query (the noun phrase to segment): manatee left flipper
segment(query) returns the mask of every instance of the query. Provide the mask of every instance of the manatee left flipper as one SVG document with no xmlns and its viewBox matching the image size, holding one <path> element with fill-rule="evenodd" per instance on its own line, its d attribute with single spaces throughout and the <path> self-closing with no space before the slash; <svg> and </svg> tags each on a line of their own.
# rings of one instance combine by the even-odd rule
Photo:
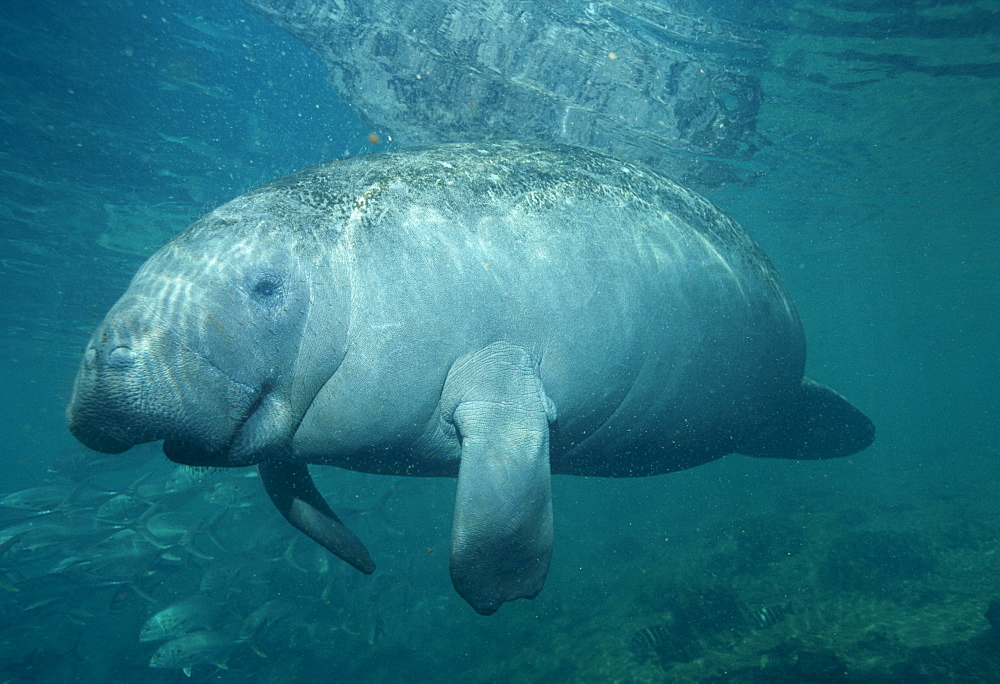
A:
<svg viewBox="0 0 1000 684">
<path fill-rule="evenodd" d="M 461 359 L 452 366 L 442 391 L 441 414 L 445 424 L 453 426 L 462 444 L 451 545 L 450 570 L 454 588 L 479 614 L 493 614 L 504 601 L 536 597 L 545 582 L 551 556 L 553 533 L 549 452 L 549 423 L 555 420 L 555 408 L 545 395 L 536 365 L 525 350 L 505 342 L 496 342 Z"/>
<path fill-rule="evenodd" d="M 777 408 L 753 436 L 746 440 L 737 451 L 749 456 L 814 460 L 848 456 L 867 448 L 874 440 L 875 428 L 871 420 L 862 412 L 833 390 L 808 378 L 803 378 L 800 389 L 786 402 Z"/>
<path fill-rule="evenodd" d="M 258 464 L 258 472 L 267 493 L 278 510 L 290 523 L 329 551 L 365 574 L 370 574 L 375 570 L 375 565 L 368 552 L 357 536 L 347 528 L 333 512 L 316 487 L 305 464 L 280 461 L 267 461 Z"/>
</svg>

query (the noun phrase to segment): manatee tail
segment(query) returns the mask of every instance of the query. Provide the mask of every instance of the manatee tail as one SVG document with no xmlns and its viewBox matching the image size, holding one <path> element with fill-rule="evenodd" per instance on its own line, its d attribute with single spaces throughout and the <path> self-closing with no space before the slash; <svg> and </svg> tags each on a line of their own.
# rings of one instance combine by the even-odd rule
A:
<svg viewBox="0 0 1000 684">
<path fill-rule="evenodd" d="M 784 408 L 766 422 L 756 436 L 750 439 L 737 451 L 750 456 L 763 457 L 813 460 L 849 456 L 866 448 L 874 441 L 875 427 L 868 417 L 836 392 L 808 378 L 804 378 L 799 392 Z"/>
</svg>

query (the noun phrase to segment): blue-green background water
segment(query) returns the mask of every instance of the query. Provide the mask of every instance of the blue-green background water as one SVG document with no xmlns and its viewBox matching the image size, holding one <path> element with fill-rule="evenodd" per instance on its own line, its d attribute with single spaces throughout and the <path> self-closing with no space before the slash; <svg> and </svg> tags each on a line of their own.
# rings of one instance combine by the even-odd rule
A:
<svg viewBox="0 0 1000 684">
<path fill-rule="evenodd" d="M 731 458 L 670 476 L 628 481 L 557 478 L 554 484 L 557 548 L 548 582 L 539 599 L 508 604 L 493 618 L 477 617 L 449 588 L 446 553 L 454 482 L 378 478 L 330 470 L 321 477 L 329 498 L 367 508 L 396 486 L 380 513 L 350 520 L 383 568 L 373 579 L 356 576 L 296 545 L 268 559 L 240 556 L 262 584 L 240 575 L 231 613 L 218 616 L 214 628 L 234 633 L 257 597 L 313 606 L 299 624 L 282 617 L 255 649 L 235 644 L 227 670 L 199 664 L 194 679 L 271 681 L 282 674 L 306 680 L 330 673 L 372 681 L 430 679 L 553 681 L 744 681 L 793 653 L 834 654 L 851 675 L 898 673 L 924 649 L 955 647 L 941 668 L 975 679 L 998 675 L 958 647 L 986 631 L 985 606 L 1000 593 L 1000 450 L 998 444 L 1000 309 L 1000 3 L 871 3 L 783 1 L 727 12 L 761 31 L 769 47 L 758 130 L 770 143 L 741 169 L 751 182 L 718 187 L 706 194 L 756 235 L 782 274 L 806 326 L 810 375 L 836 388 L 869 414 L 879 428 L 875 446 L 849 459 L 812 464 Z M 0 392 L 1 495 L 54 482 L 52 460 L 82 451 L 65 429 L 63 412 L 82 345 L 144 259 L 197 216 L 237 194 L 309 164 L 376 149 L 351 107 L 328 90 L 320 58 L 237 2 L 178 0 L 84 4 L 47 0 L 4 7 L 0 19 L 0 324 L 3 335 Z M 158 609 L 198 591 L 201 577 L 225 552 L 169 549 L 131 579 L 141 590 L 122 606 L 115 602 L 124 578 L 97 564 L 105 529 L 29 546 L 30 533 L 2 548 L 0 681 L 184 680 L 181 672 L 146 668 L 156 644 L 138 642 L 140 626 Z M 791 605 L 788 616 L 772 627 L 701 637 L 699 658 L 666 660 L 632 645 L 636 631 L 676 619 L 679 591 L 692 586 L 726 587 L 750 607 Z M 250 486 L 214 526 L 220 540 L 263 525 L 277 548 L 294 534 Z M 146 471 L 165 478 L 171 467 L 150 447 L 131 455 L 133 470 L 101 474 L 104 491 L 123 491 Z M 206 474 L 190 499 L 163 498 L 162 509 L 196 510 L 199 524 L 221 507 L 201 496 L 233 474 Z M 88 506 L 76 499 L 62 510 L 32 518 L 40 526 L 58 518 L 86 519 Z M 12 510 L 1 521 L 8 532 L 26 519 Z M 85 565 L 58 565 L 70 556 L 88 558 Z"/>
</svg>

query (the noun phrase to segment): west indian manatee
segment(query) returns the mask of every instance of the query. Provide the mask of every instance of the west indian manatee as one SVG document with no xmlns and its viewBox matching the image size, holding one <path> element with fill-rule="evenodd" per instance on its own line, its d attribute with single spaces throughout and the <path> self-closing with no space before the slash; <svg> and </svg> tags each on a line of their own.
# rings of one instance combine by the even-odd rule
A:
<svg viewBox="0 0 1000 684">
<path fill-rule="evenodd" d="M 756 132 L 756 119 L 763 92 L 757 75 L 766 61 L 767 47 L 748 21 L 733 22 L 721 17 L 718 4 L 688 0 L 639 0 L 544 2 L 511 0 L 246 0 L 247 4 L 315 50 L 328 64 L 333 89 L 375 128 L 391 131 L 396 142 L 406 145 L 467 141 L 514 139 L 572 144 L 642 162 L 689 184 L 713 186 L 738 179 L 734 170 L 764 142 Z"/>
<path fill-rule="evenodd" d="M 294 526 L 358 569 L 369 574 L 375 565 L 360 540 L 341 523 L 313 484 L 307 466 L 318 463 L 375 474 L 458 477 L 450 562 L 453 586 L 479 613 L 490 614 L 506 601 L 539 594 L 553 549 L 550 473 L 618 477 L 648 476 L 696 466 L 730 453 L 801 460 L 851 455 L 874 440 L 872 422 L 835 392 L 803 376 L 806 347 L 798 316 L 769 259 L 737 224 L 703 198 L 640 166 L 577 148 L 504 143 L 445 145 L 359 157 L 313 167 L 236 198 L 197 221 L 148 260 L 93 335 L 86 349 L 68 409 L 69 428 L 86 446 L 112 454 L 155 439 L 174 462 L 198 466 L 257 466 L 263 485 L 277 507 Z"/>
</svg>

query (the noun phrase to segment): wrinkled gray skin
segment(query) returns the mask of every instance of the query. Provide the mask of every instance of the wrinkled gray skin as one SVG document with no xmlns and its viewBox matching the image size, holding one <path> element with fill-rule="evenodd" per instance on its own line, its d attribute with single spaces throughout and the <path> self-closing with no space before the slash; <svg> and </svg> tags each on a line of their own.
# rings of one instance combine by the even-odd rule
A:
<svg viewBox="0 0 1000 684">
<path fill-rule="evenodd" d="M 748 159 L 760 144 L 755 129 L 762 88 L 756 76 L 767 57 L 765 45 L 755 30 L 719 19 L 711 2 L 695 0 L 637 0 L 545 2 L 510 0 L 245 0 L 247 4 L 315 50 L 327 63 L 333 88 L 376 128 L 387 127 L 400 145 L 509 139 L 570 144 L 641 162 L 685 183 L 707 188 L 737 179 L 730 161 Z"/>
<path fill-rule="evenodd" d="M 193 224 L 149 260 L 94 334 L 86 350 L 68 410 L 69 428 L 86 446 L 115 453 L 145 441 L 164 440 L 164 452 L 175 462 L 205 466 L 257 466 L 270 497 L 291 523 L 364 573 L 375 567 L 360 541 L 339 521 L 311 482 L 306 464 L 325 464 L 374 474 L 458 476 L 450 568 L 456 589 L 479 613 L 491 614 L 504 602 L 539 593 L 553 548 L 550 473 L 624 477 L 650 475 L 696 466 L 732 452 L 787 458 L 825 458 L 855 453 L 873 441 L 873 425 L 839 395 L 803 377 L 805 349 L 798 317 L 770 262 L 743 230 L 704 199 L 642 168 L 579 149 L 508 144 L 450 145 L 360 157 L 313 167 L 233 200 Z"/>
</svg>

